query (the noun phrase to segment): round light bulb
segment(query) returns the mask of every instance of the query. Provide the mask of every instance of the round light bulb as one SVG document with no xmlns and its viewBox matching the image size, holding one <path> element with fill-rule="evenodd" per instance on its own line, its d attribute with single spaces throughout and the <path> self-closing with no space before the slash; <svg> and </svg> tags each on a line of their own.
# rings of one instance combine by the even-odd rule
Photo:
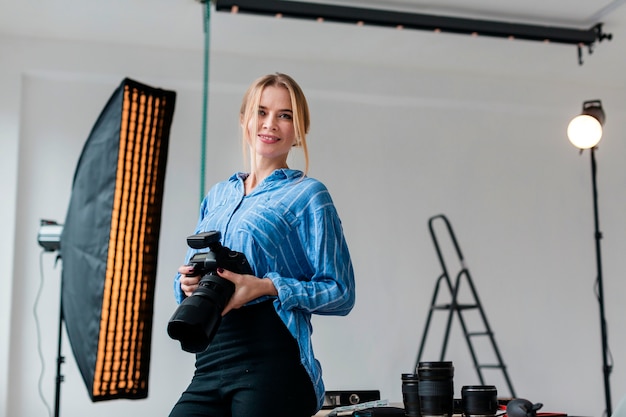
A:
<svg viewBox="0 0 626 417">
<path fill-rule="evenodd" d="M 567 130 L 567 134 L 570 141 L 573 145 L 580 149 L 587 149 L 592 148 L 598 144 L 602 136 L 602 127 L 599 121 L 594 117 L 587 115 L 578 115 L 569 124 Z"/>
</svg>

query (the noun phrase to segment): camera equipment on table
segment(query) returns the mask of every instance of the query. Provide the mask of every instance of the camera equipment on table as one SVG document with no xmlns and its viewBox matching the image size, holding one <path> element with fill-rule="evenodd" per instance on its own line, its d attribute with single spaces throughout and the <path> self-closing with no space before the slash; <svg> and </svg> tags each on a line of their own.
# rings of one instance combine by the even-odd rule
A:
<svg viewBox="0 0 626 417">
<path fill-rule="evenodd" d="M 442 361 L 438 362 L 420 362 L 417 366 L 419 402 L 422 416 L 452 417 L 454 409 L 454 400 L 453 396 L 454 392 L 453 386 L 454 368 L 453 363 L 448 361 Z"/>
<path fill-rule="evenodd" d="M 194 249 L 202 249 L 209 248 L 209 252 L 199 252 L 193 255 L 189 262 L 194 270 L 194 274 L 201 277 L 196 290 L 180 304 L 169 321 L 167 328 L 168 335 L 172 338 L 180 341 L 182 349 L 188 352 L 195 353 L 204 351 L 210 344 L 221 322 L 222 312 L 235 290 L 235 286 L 232 282 L 217 275 L 216 270 L 220 268 L 241 274 L 254 274 L 244 254 L 231 250 L 220 243 L 221 233 L 215 230 L 190 236 L 186 239 L 188 246 Z"/>
<path fill-rule="evenodd" d="M 415 373 L 402 373 L 402 389 L 405 417 L 449 417 L 460 414 L 464 417 L 495 417 L 499 409 L 499 403 L 496 386 L 490 385 L 464 385 L 461 391 L 462 399 L 454 399 L 454 366 L 452 362 L 441 361 L 437 362 L 419 362 Z M 531 416 L 513 416 L 509 413 L 509 417 L 533 417 Z"/>
<path fill-rule="evenodd" d="M 494 416 L 498 413 L 499 406 L 496 387 L 492 385 L 467 385 L 462 387 L 461 407 L 463 415 L 467 417 L 474 416 Z"/>
<path fill-rule="evenodd" d="M 354 390 L 352 391 L 326 390 L 324 396 L 324 401 L 321 409 L 332 409 L 338 407 L 355 405 L 380 400 L 380 390 Z"/>
</svg>

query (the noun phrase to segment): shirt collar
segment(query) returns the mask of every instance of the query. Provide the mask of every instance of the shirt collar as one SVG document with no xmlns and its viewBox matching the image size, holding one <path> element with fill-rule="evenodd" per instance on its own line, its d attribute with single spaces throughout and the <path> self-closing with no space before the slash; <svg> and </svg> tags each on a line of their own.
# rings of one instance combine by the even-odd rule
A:
<svg viewBox="0 0 626 417">
<path fill-rule="evenodd" d="M 298 170 L 291 169 L 285 168 L 281 168 L 283 169 L 278 169 L 272 172 L 264 181 L 271 181 L 285 179 L 294 179 L 302 177 L 304 175 L 302 171 Z M 231 181 L 244 181 L 249 175 L 249 173 L 241 172 L 236 172 L 228 179 Z"/>
</svg>

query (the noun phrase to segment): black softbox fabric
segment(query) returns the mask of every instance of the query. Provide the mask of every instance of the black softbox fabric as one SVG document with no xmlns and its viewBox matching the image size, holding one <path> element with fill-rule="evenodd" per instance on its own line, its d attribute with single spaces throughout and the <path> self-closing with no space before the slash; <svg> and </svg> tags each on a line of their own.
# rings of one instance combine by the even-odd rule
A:
<svg viewBox="0 0 626 417">
<path fill-rule="evenodd" d="M 70 201 L 61 237 L 62 275 L 62 314 L 74 355 L 92 401 L 126 398 L 134 399 L 147 397 L 154 293 L 163 189 L 170 131 L 176 96 L 175 92 L 150 87 L 126 78 L 112 95 L 96 122 L 84 146 L 74 176 Z"/>
</svg>

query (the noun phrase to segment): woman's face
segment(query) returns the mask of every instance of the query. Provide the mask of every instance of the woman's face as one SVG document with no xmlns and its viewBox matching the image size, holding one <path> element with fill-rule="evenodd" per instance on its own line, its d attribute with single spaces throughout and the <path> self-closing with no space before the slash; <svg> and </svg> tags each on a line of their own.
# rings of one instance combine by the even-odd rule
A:
<svg viewBox="0 0 626 417">
<path fill-rule="evenodd" d="M 284 165 L 288 154 L 296 140 L 291 101 L 289 93 L 286 88 L 279 86 L 266 86 L 262 92 L 259 105 L 256 130 L 258 136 L 250 138 L 250 145 L 255 151 L 257 156 L 276 162 L 277 164 Z M 255 131 L 254 118 L 251 118 L 248 125 L 248 131 L 251 133 Z"/>
</svg>

